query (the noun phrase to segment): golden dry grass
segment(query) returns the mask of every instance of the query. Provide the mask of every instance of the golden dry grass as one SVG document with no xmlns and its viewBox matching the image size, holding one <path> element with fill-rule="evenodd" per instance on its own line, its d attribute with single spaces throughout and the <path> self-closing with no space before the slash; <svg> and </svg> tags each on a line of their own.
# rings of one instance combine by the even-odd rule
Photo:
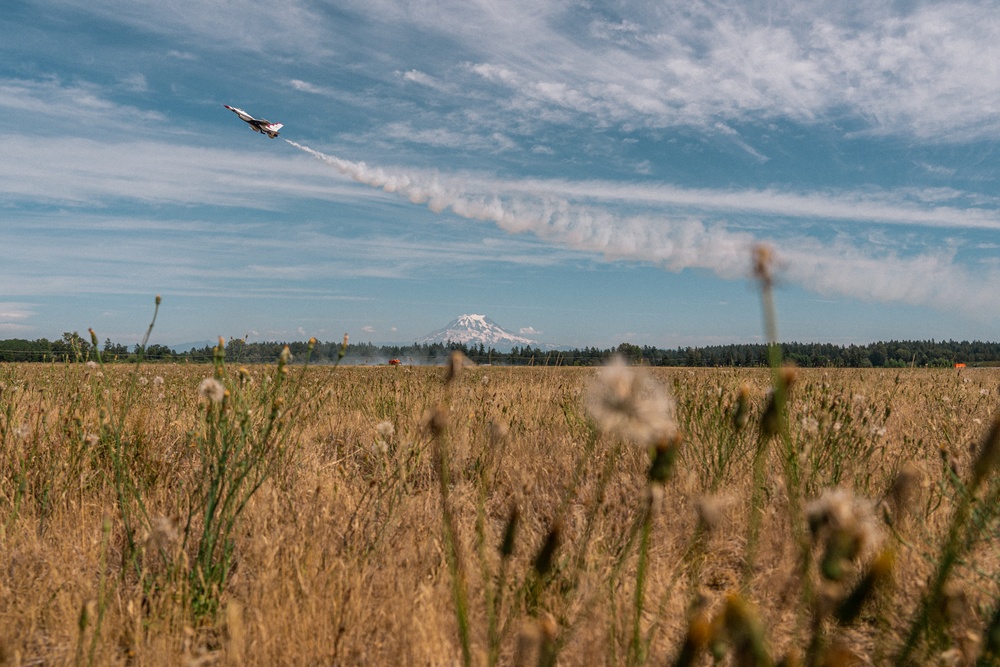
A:
<svg viewBox="0 0 1000 667">
<path fill-rule="evenodd" d="M 206 420 L 197 385 L 212 370 L 205 366 L 42 366 L 0 366 L 0 665 L 338 664 L 451 665 L 463 662 L 435 458 L 443 441 L 450 453 L 448 496 L 467 599 L 472 664 L 487 664 L 495 642 L 500 664 L 536 664 L 538 653 L 555 646 L 560 665 L 668 664 L 677 657 L 695 609 L 714 618 L 734 591 L 752 604 L 773 657 L 803 653 L 817 609 L 842 597 L 868 562 L 862 558 L 841 584 L 823 581 L 812 564 L 804 587 L 796 526 L 804 526 L 804 506 L 835 485 L 879 504 L 906 463 L 920 475 L 895 515 L 896 537 L 880 526 L 897 557 L 893 576 L 856 622 L 842 628 L 823 620 L 828 644 L 846 649 L 842 664 L 888 664 L 903 639 L 936 561 L 957 497 L 947 469 L 965 479 L 989 424 L 1000 408 L 1000 370 L 802 370 L 792 390 L 788 421 L 795 461 L 771 446 L 764 477 L 760 543 L 750 572 L 745 571 L 747 528 L 758 420 L 771 379 L 770 371 L 648 369 L 675 397 L 684 442 L 653 519 L 640 632 L 649 644 L 640 659 L 630 653 L 638 552 L 629 540 L 649 501 L 649 452 L 598 432 L 582 400 L 596 369 L 482 367 L 468 370 L 447 387 L 438 368 L 309 368 L 287 416 L 290 450 L 249 503 L 237 526 L 233 564 L 217 613 L 199 620 L 186 605 L 184 583 L 168 573 L 192 555 L 176 553 L 193 478 L 200 471 L 195 443 Z M 984 511 L 978 544 L 959 565 L 935 630 L 945 637 L 925 659 L 972 660 L 997 597 L 996 520 Z M 139 566 L 130 565 L 111 461 L 95 438 L 103 422 L 117 421 L 126 443 L 127 466 L 147 509 L 139 524 Z M 532 589 L 533 561 L 553 524 L 560 527 L 554 572 Z M 744 384 L 749 388 L 751 420 L 744 432 L 733 432 L 730 413 Z M 502 567 L 498 549 L 512 506 L 520 513 L 513 555 Z M 426 421 L 435 406 L 445 406 L 446 427 L 437 441 Z M 500 581 L 503 592 L 496 634 L 489 631 L 489 611 Z M 253 367 L 246 386 L 264 387 L 274 368 Z M 789 496 L 789 465 L 798 472 Z"/>
</svg>

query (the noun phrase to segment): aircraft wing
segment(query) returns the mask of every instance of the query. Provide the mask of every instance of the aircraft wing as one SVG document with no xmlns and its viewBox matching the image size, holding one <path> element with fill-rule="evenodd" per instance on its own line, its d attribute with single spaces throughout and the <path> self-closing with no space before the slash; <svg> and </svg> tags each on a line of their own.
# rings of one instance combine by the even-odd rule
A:
<svg viewBox="0 0 1000 667">
<path fill-rule="evenodd" d="M 256 119 L 246 112 L 241 109 L 229 106 L 230 105 L 223 105 L 228 109 L 232 111 L 238 115 L 243 121 L 248 122 L 256 121 Z"/>
</svg>

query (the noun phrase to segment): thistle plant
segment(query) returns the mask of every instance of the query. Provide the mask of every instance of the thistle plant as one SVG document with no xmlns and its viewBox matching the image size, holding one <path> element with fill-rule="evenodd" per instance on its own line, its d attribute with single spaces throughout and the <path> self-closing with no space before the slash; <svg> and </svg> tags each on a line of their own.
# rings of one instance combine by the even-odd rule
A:
<svg viewBox="0 0 1000 667">
<path fill-rule="evenodd" d="M 646 502 L 639 521 L 639 539 L 631 636 L 627 659 L 629 665 L 642 664 L 645 660 L 645 644 L 642 634 L 641 621 L 645 605 L 645 591 L 653 523 L 663 499 L 663 486 L 669 478 L 681 440 L 676 420 L 676 409 L 674 401 L 659 384 L 646 375 L 626 366 L 623 359 L 616 357 L 604 368 L 588 393 L 587 403 L 590 413 L 605 434 L 618 436 L 650 452 L 650 461 Z"/>
<path fill-rule="evenodd" d="M 224 339 L 220 337 L 214 353 L 213 375 L 202 380 L 198 387 L 203 422 L 194 437 L 199 470 L 188 493 L 188 500 L 181 549 L 191 545 L 194 550 L 187 581 L 191 611 L 196 618 L 212 617 L 216 612 L 235 557 L 234 533 L 247 504 L 264 483 L 279 471 L 291 446 L 289 425 L 299 404 L 297 400 L 305 365 L 294 382 L 289 380 L 291 356 L 287 345 L 279 356 L 276 372 L 260 389 L 253 388 L 245 373 L 237 372 L 235 378 L 228 373 L 225 363 Z M 309 350 L 316 344 L 312 338 Z"/>
</svg>

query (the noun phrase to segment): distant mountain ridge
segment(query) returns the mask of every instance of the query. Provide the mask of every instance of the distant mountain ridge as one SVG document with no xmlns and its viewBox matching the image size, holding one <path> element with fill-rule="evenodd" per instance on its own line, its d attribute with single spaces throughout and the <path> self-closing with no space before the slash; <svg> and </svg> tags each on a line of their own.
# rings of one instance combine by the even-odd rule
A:
<svg viewBox="0 0 1000 667">
<path fill-rule="evenodd" d="M 481 342 L 485 348 L 493 348 L 499 351 L 507 351 L 516 346 L 551 347 L 531 338 L 511 333 L 505 330 L 487 316 L 476 314 L 464 314 L 452 321 L 445 327 L 416 340 L 415 344 L 454 343 L 460 343 L 469 346 L 478 346 Z"/>
</svg>

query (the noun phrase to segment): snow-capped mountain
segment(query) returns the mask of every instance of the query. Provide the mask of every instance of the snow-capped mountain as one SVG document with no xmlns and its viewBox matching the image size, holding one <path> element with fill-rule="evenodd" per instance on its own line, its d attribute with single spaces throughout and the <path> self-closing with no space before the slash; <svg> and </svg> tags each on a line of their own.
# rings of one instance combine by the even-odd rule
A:
<svg viewBox="0 0 1000 667">
<path fill-rule="evenodd" d="M 445 327 L 415 341 L 418 344 L 426 344 L 454 342 L 477 346 L 481 343 L 487 348 L 491 347 L 499 351 L 506 351 L 515 346 L 521 347 L 529 345 L 536 348 L 544 345 L 537 341 L 526 337 L 507 332 L 488 317 L 476 314 L 465 314 L 452 321 Z"/>
</svg>

